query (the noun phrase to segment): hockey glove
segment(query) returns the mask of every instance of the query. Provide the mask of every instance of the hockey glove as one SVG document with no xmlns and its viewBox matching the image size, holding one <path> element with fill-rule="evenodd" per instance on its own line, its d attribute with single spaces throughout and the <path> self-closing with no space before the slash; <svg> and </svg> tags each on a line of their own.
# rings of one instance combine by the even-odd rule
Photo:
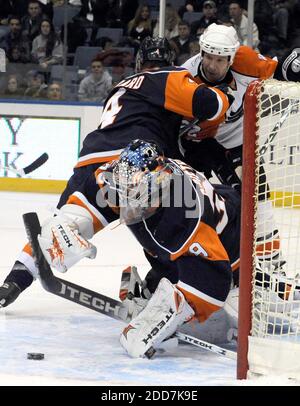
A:
<svg viewBox="0 0 300 406">
<path fill-rule="evenodd" d="M 13 282 L 7 282 L 0 286 L 0 307 L 5 307 L 14 302 L 17 298 L 21 292 L 21 290 L 17 284 Z"/>
<path fill-rule="evenodd" d="M 87 210 L 80 206 L 67 204 L 57 211 L 57 215 L 49 219 L 42 225 L 41 234 L 38 239 L 41 249 L 46 259 L 50 265 L 60 272 L 66 272 L 72 266 L 85 257 L 94 259 L 97 251 L 95 246 L 87 240 L 93 236 L 93 220 L 91 215 Z"/>
</svg>

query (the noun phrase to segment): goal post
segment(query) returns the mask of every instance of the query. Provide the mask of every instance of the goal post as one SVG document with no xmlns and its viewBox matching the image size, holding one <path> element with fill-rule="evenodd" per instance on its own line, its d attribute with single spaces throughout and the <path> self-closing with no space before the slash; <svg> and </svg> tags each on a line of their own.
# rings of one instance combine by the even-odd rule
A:
<svg viewBox="0 0 300 406">
<path fill-rule="evenodd" d="M 249 85 L 245 98 L 242 187 L 240 277 L 237 378 L 242 379 L 256 375 L 281 375 L 290 378 L 300 379 L 300 225 L 300 84 L 292 82 L 282 82 L 271 79 L 264 81 L 254 81 Z M 278 250 L 277 261 L 278 267 L 272 267 L 271 252 Z M 278 237 L 271 239 L 270 234 L 270 226 L 271 222 L 278 231 Z"/>
</svg>

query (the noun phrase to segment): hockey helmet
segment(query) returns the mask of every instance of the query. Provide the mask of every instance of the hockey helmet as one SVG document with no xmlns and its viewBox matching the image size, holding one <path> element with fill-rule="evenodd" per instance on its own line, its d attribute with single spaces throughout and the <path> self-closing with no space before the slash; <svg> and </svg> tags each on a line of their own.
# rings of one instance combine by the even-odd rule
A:
<svg viewBox="0 0 300 406">
<path fill-rule="evenodd" d="M 204 51 L 209 54 L 224 56 L 228 56 L 229 58 L 230 64 L 232 64 L 236 53 L 240 45 L 237 34 L 236 30 L 232 26 L 218 25 L 215 22 L 206 29 L 200 37 L 199 42 L 201 55 Z"/>
<path fill-rule="evenodd" d="M 151 38 L 153 37 L 147 36 L 142 42 L 136 56 L 136 71 L 140 71 L 142 65 L 146 62 L 154 62 L 158 64 L 158 66 L 168 66 L 173 65 L 175 58 L 175 54 L 173 50 L 170 45 L 169 41 L 165 38 L 157 37 Z"/>
<path fill-rule="evenodd" d="M 170 184 L 172 171 L 167 159 L 164 157 L 162 152 L 156 144 L 137 139 L 131 142 L 123 151 L 120 156 L 117 164 L 113 170 L 113 180 L 119 195 L 120 219 L 127 225 L 136 223 L 151 216 L 162 203 L 163 199 L 167 196 Z"/>
</svg>

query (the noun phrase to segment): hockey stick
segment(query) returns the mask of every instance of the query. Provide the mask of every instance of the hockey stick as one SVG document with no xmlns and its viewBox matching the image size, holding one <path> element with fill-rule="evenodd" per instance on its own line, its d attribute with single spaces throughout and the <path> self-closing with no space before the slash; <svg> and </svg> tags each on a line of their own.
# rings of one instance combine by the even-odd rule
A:
<svg viewBox="0 0 300 406">
<path fill-rule="evenodd" d="M 34 212 L 23 214 L 23 219 L 28 238 L 31 245 L 36 265 L 39 271 L 40 279 L 42 285 L 45 290 L 51 293 L 105 315 L 117 320 L 125 322 L 131 321 L 127 319 L 128 311 L 127 307 L 123 305 L 123 303 L 94 291 L 59 278 L 54 275 L 40 248 L 37 238 L 41 231 L 41 228 L 37 214 Z M 180 340 L 209 351 L 234 359 L 232 354 L 233 352 L 182 333 L 176 332 L 175 336 Z"/>
<path fill-rule="evenodd" d="M 17 175 L 22 177 L 32 172 L 41 166 L 47 161 L 49 157 L 47 153 L 43 153 L 42 155 L 37 158 L 37 159 L 27 166 L 23 168 L 19 169 L 16 169 L 11 166 L 4 166 L 0 164 L 0 169 L 10 171 L 16 174 Z"/>
<path fill-rule="evenodd" d="M 179 134 L 178 138 L 179 137 L 180 138 L 196 125 L 199 121 L 199 119 L 197 118 L 193 120 L 183 128 Z"/>
<path fill-rule="evenodd" d="M 209 351 L 223 356 L 229 358 L 233 360 L 237 360 L 237 353 L 233 351 L 225 349 L 214 344 L 209 343 L 205 341 L 180 332 L 176 332 L 175 335 L 178 339 L 182 341 L 193 345 Z"/>
</svg>

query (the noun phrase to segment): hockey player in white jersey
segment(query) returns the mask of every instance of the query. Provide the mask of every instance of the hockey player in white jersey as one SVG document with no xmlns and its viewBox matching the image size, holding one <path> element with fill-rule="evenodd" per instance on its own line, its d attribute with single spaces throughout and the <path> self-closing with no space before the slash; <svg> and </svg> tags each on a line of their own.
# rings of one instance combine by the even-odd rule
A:
<svg viewBox="0 0 300 406">
<path fill-rule="evenodd" d="M 300 77 L 300 48 L 293 49 L 279 61 L 261 55 L 249 47 L 240 45 L 235 28 L 212 23 L 204 32 L 199 41 L 200 45 L 200 53 L 186 61 L 183 66 L 189 70 L 197 82 L 212 85 L 226 83 L 231 87 L 234 97 L 234 101 L 227 112 L 225 122 L 219 125 L 209 129 L 195 125 L 181 138 L 181 143 L 187 162 L 196 169 L 202 171 L 209 176 L 212 169 L 223 184 L 230 184 L 237 189 L 241 186 L 237 174 L 241 177 L 243 133 L 243 119 L 244 115 L 243 104 L 244 96 L 248 86 L 254 79 L 266 79 L 274 77 L 276 79 L 298 81 Z M 272 204 L 268 199 L 269 192 L 263 168 L 260 174 L 262 182 L 267 190 L 260 190 L 259 196 L 263 196 L 258 203 L 258 215 L 267 219 L 268 230 L 258 230 L 257 247 L 257 254 L 264 260 L 268 259 L 271 267 L 280 268 L 284 262 L 280 255 L 280 239 L 273 216 Z M 272 250 L 267 251 L 266 246 L 272 246 Z"/>
</svg>

